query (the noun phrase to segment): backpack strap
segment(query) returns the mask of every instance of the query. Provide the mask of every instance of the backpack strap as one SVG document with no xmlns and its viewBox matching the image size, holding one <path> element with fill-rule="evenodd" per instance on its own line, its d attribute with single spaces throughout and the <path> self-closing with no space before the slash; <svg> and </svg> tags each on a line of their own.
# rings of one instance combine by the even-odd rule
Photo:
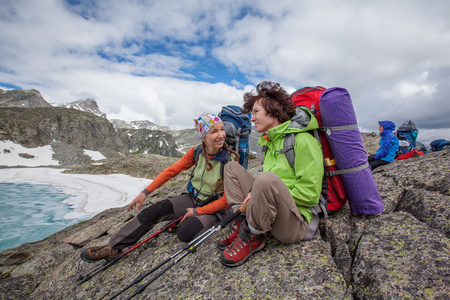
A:
<svg viewBox="0 0 450 300">
<path fill-rule="evenodd" d="M 306 235 L 303 240 L 311 240 L 315 234 L 317 230 L 319 223 L 319 218 L 317 214 L 313 213 L 311 220 L 308 226 L 308 230 Z"/>
<path fill-rule="evenodd" d="M 325 127 L 321 127 L 320 129 L 325 132 L 328 136 L 331 134 L 331 131 L 337 131 L 353 129 L 358 129 L 358 128 L 357 124 L 350 124 L 352 125 L 335 126 Z"/>
<path fill-rule="evenodd" d="M 327 171 L 325 172 L 327 176 L 332 176 L 346 174 L 356 172 L 364 169 L 368 167 L 369 165 L 369 163 L 367 161 L 366 163 L 357 167 L 346 169 L 331 171 Z"/>
<path fill-rule="evenodd" d="M 199 156 L 202 152 L 202 150 L 201 145 L 197 145 L 194 150 L 194 159 L 196 163 L 197 164 L 199 157 Z"/>
<path fill-rule="evenodd" d="M 295 174 L 295 154 L 294 149 L 295 139 L 295 135 L 294 133 L 290 133 L 285 135 L 285 138 L 283 142 L 283 148 L 277 151 L 280 154 L 285 154 L 286 159 L 287 159 L 289 164 L 294 171 Z"/>
<path fill-rule="evenodd" d="M 189 180 L 187 186 L 187 190 L 191 195 L 196 196 L 197 196 L 194 188 L 191 182 L 192 178 L 193 178 L 195 169 L 196 169 L 200 154 L 201 154 L 202 150 L 201 145 L 197 145 L 194 149 L 193 155 L 195 162 L 194 168 L 191 170 Z"/>
<path fill-rule="evenodd" d="M 190 177 L 189 183 L 192 178 L 194 173 L 195 168 L 197 167 L 197 162 L 198 164 L 199 157 L 202 152 L 202 148 L 201 145 L 197 145 L 194 150 L 193 156 L 195 161 L 195 163 L 194 167 L 191 172 Z"/>
<path fill-rule="evenodd" d="M 236 132 L 235 141 L 236 145 L 236 149 L 235 150 L 237 154 L 238 152 L 238 155 L 240 150 L 239 147 L 239 140 L 241 133 L 241 128 L 238 128 Z"/>
<path fill-rule="evenodd" d="M 286 159 L 287 159 L 289 164 L 294 171 L 295 174 L 295 153 L 294 149 L 295 139 L 295 133 L 289 133 L 285 135 L 285 138 L 283 142 L 283 148 L 277 151 L 280 154 L 285 154 Z M 309 131 L 319 142 L 320 144 L 320 140 L 319 131 L 315 129 Z M 267 151 L 267 149 L 264 150 Z"/>
<path fill-rule="evenodd" d="M 221 165 L 220 174 L 223 179 L 224 173 L 224 168 L 227 163 L 230 162 L 232 155 L 231 157 L 231 152 L 227 151 L 226 161 L 222 161 Z"/>
<path fill-rule="evenodd" d="M 265 145 L 262 146 L 262 151 L 264 155 L 267 153 L 268 149 L 269 148 Z"/>
</svg>

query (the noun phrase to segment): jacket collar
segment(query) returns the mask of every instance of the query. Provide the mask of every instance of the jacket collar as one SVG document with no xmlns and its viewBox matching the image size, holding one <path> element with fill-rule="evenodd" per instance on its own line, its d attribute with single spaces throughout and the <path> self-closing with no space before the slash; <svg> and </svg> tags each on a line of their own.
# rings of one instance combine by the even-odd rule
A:
<svg viewBox="0 0 450 300">
<path fill-rule="evenodd" d="M 222 162 L 227 160 L 227 155 L 228 151 L 224 148 L 223 149 L 212 157 L 211 160 L 221 161 Z M 203 150 L 203 148 L 200 148 L 200 154 L 202 154 Z"/>
</svg>

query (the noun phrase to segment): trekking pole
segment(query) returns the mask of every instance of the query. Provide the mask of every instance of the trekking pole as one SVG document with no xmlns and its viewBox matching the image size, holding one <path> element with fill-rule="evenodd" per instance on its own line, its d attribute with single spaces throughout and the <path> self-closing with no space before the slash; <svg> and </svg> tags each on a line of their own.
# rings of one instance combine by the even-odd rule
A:
<svg viewBox="0 0 450 300">
<path fill-rule="evenodd" d="M 113 259 L 105 261 L 105 262 L 87 273 L 83 275 L 80 275 L 78 279 L 79 283 L 80 284 L 88 280 L 98 273 L 108 268 L 124 256 L 126 255 L 144 243 L 148 241 L 171 228 L 177 224 L 184 217 L 182 216 L 177 219 L 169 223 L 161 229 L 156 232 L 155 233 L 136 245 L 129 249 Z"/>
<path fill-rule="evenodd" d="M 190 253 L 196 252 L 197 247 L 207 239 L 213 234 L 223 228 L 234 219 L 242 213 L 239 209 L 235 212 L 227 216 L 221 221 L 190 242 L 186 244 L 179 250 L 150 270 L 142 275 L 138 276 L 134 281 L 117 293 L 108 299 L 110 300 L 114 299 L 121 294 L 144 279 L 146 277 L 173 259 L 176 258 L 172 263 L 165 268 L 144 284 L 138 287 L 134 293 L 126 299 L 131 299 L 135 296 L 143 292 L 145 288 L 157 279 L 162 275 L 169 269 L 176 264 L 186 256 Z M 176 257 L 180 255 L 177 259 Z"/>
</svg>

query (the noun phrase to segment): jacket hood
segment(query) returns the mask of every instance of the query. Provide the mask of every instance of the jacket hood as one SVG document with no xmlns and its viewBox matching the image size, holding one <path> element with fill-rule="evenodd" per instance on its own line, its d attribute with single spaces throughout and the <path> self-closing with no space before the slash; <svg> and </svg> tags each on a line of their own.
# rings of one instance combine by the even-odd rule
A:
<svg viewBox="0 0 450 300">
<path fill-rule="evenodd" d="M 379 123 L 383 128 L 383 132 L 381 135 L 386 132 L 391 132 L 395 131 L 395 124 L 391 121 L 379 121 Z"/>
<path fill-rule="evenodd" d="M 290 120 L 283 123 L 269 130 L 268 135 L 271 140 L 272 140 L 279 135 L 283 136 L 288 133 L 296 133 L 300 132 L 307 131 L 319 128 L 318 123 L 315 117 L 311 113 L 308 109 L 304 108 L 297 107 L 294 115 Z"/>
<path fill-rule="evenodd" d="M 309 110 L 298 107 L 297 107 L 294 115 L 291 119 L 291 123 L 288 128 L 294 128 L 298 129 L 302 131 L 305 130 L 309 130 L 313 129 L 318 128 L 318 126 L 316 119 L 314 118 Z"/>
</svg>

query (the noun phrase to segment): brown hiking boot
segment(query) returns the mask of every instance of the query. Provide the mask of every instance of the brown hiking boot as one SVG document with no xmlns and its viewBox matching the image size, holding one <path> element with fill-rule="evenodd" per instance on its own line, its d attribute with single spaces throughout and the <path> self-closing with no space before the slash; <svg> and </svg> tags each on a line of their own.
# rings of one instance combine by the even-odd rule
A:
<svg viewBox="0 0 450 300">
<path fill-rule="evenodd" d="M 117 249 L 113 249 L 107 245 L 105 246 L 101 246 L 91 247 L 83 250 L 80 254 L 81 259 L 82 259 L 87 262 L 92 263 L 99 261 L 97 260 L 105 259 L 107 260 L 112 259 L 118 256 L 121 252 L 121 251 Z"/>
</svg>

